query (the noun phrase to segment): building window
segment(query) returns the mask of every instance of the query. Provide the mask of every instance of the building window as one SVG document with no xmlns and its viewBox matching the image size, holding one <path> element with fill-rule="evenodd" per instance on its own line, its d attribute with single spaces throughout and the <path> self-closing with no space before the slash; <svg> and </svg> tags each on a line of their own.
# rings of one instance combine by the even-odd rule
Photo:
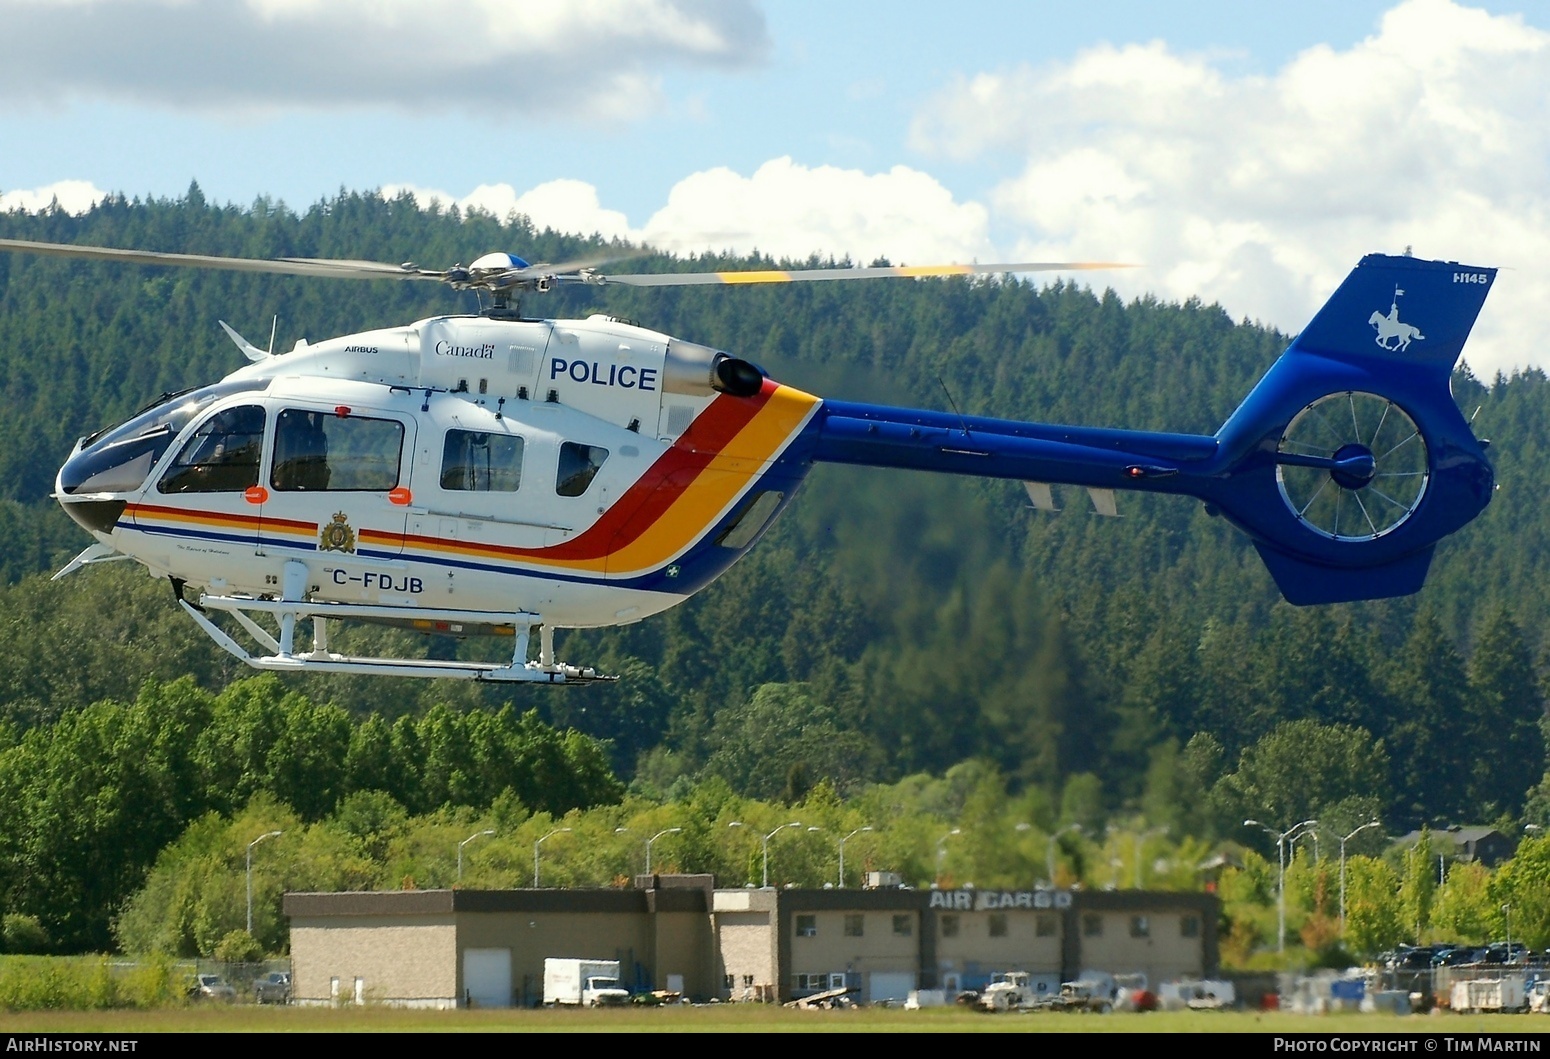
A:
<svg viewBox="0 0 1550 1059">
<path fill-rule="evenodd" d="M 724 975 L 724 989 L 729 992 L 735 987 L 735 976 L 731 974 Z"/>
<path fill-rule="evenodd" d="M 818 934 L 815 915 L 808 914 L 796 916 L 796 934 L 800 937 L 814 937 Z"/>
<path fill-rule="evenodd" d="M 1181 917 L 1180 924 L 1180 936 L 1186 938 L 1198 938 L 1200 934 L 1200 917 L 1196 915 L 1186 915 Z"/>
<path fill-rule="evenodd" d="M 912 936 L 913 930 L 913 917 L 908 914 L 894 914 L 892 918 L 892 924 L 893 934 L 897 936 Z"/>
<path fill-rule="evenodd" d="M 864 916 L 860 914 L 845 914 L 844 919 L 843 932 L 845 937 L 860 937 L 864 935 Z"/>
<path fill-rule="evenodd" d="M 1052 915 L 1041 915 L 1036 917 L 1036 937 L 1054 937 L 1057 933 L 1057 924 L 1056 917 Z"/>
<path fill-rule="evenodd" d="M 751 988 L 754 984 L 754 975 L 750 974 L 746 974 L 742 976 L 742 983 L 745 988 Z"/>
<path fill-rule="evenodd" d="M 939 926 L 940 936 L 944 938 L 958 937 L 960 930 L 960 917 L 956 915 L 942 915 L 939 919 Z"/>
<path fill-rule="evenodd" d="M 1004 913 L 993 913 L 988 916 L 989 932 L 989 937 L 1005 937 L 1008 933 L 1008 916 Z"/>
<path fill-rule="evenodd" d="M 1084 937 L 1098 937 L 1103 935 L 1103 920 L 1101 915 L 1089 913 L 1083 916 L 1082 927 Z"/>
<path fill-rule="evenodd" d="M 1149 917 L 1142 915 L 1133 915 L 1130 920 L 1130 936 L 1133 938 L 1146 938 L 1150 937 L 1150 930 Z"/>
</svg>

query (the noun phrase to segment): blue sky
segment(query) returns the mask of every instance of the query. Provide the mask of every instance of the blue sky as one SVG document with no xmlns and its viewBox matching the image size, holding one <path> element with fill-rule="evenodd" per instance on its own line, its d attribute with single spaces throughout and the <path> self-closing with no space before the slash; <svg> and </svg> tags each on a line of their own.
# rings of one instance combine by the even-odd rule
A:
<svg viewBox="0 0 1550 1059">
<path fill-rule="evenodd" d="M 1508 267 L 1467 354 L 1481 372 L 1550 360 L 1550 178 L 1550 11 L 1543 4 L 1406 0 L 1279 5 L 1234 3 L 828 2 L 792 0 L 577 0 L 561 5 L 423 0 L 0 0 L 0 208 L 36 208 L 54 198 L 77 210 L 104 192 L 178 197 L 195 178 L 210 198 L 243 205 L 264 194 L 301 208 L 343 188 L 409 190 L 503 213 L 515 208 L 554 228 L 626 236 L 677 251 L 756 248 L 799 259 L 813 253 L 925 263 L 932 260 L 1125 259 L 1146 267 L 1107 278 L 1123 293 L 1219 301 L 1231 312 L 1296 330 L 1363 252 L 1384 249 Z"/>
</svg>

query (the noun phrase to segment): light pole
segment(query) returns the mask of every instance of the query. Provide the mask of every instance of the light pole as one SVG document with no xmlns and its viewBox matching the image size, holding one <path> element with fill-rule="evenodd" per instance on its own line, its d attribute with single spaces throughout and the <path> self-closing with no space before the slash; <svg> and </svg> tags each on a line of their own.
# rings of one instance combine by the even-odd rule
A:
<svg viewBox="0 0 1550 1059">
<path fill-rule="evenodd" d="M 875 829 L 871 826 L 864 826 L 853 831 L 839 839 L 838 847 L 839 851 L 839 888 L 843 889 L 845 877 L 844 858 L 844 850 L 846 842 L 858 834 L 865 832 L 871 832 Z"/>
<path fill-rule="evenodd" d="M 1051 888 L 1055 888 L 1056 864 L 1056 853 L 1058 842 L 1061 836 L 1069 832 L 1075 832 L 1080 833 L 1083 829 L 1081 824 L 1073 823 L 1056 831 L 1050 836 L 1047 855 L 1047 872 Z"/>
<path fill-rule="evenodd" d="M 549 838 L 557 834 L 570 832 L 572 828 L 566 827 L 553 830 L 538 839 L 534 844 L 534 865 L 533 888 L 537 889 L 540 885 L 539 858 L 540 845 Z"/>
<path fill-rule="evenodd" d="M 1340 931 L 1343 937 L 1346 923 L 1346 845 L 1347 841 L 1362 831 L 1374 827 L 1380 826 L 1380 822 L 1376 819 L 1366 824 L 1362 825 L 1340 840 L 1340 866 L 1339 875 L 1340 897 Z"/>
<path fill-rule="evenodd" d="M 945 844 L 948 838 L 962 834 L 960 828 L 954 828 L 937 840 L 936 845 L 936 874 L 940 879 L 946 854 Z"/>
<path fill-rule="evenodd" d="M 487 829 L 476 833 L 461 841 L 458 846 L 458 855 L 457 878 L 460 883 L 463 872 L 463 851 L 465 846 L 469 843 L 480 837 L 490 836 L 496 833 L 493 829 Z"/>
<path fill-rule="evenodd" d="M 1510 921 L 1510 904 L 1504 904 L 1501 906 L 1505 919 L 1506 949 L 1506 963 L 1513 963 L 1513 955 L 1511 942 Z"/>
<path fill-rule="evenodd" d="M 1142 864 L 1143 846 L 1146 839 L 1155 835 L 1166 835 L 1169 831 L 1169 825 L 1163 825 L 1143 832 L 1138 832 L 1135 838 L 1135 888 L 1141 891 L 1143 884 Z"/>
<path fill-rule="evenodd" d="M 793 822 L 781 825 L 768 834 L 763 836 L 762 843 L 762 879 L 761 888 L 768 888 L 768 852 L 770 839 L 783 830 L 790 828 L 799 828 L 803 826 L 800 822 Z M 744 827 L 749 826 L 739 821 L 729 822 L 729 827 Z"/>
<path fill-rule="evenodd" d="M 1285 911 L 1284 888 L 1286 865 L 1286 857 L 1285 853 L 1287 840 L 1303 828 L 1316 826 L 1317 821 L 1312 819 L 1301 822 L 1283 832 L 1278 832 L 1256 820 L 1249 819 L 1244 821 L 1245 826 L 1256 826 L 1275 837 L 1277 842 L 1279 870 L 1278 876 L 1278 953 L 1284 954 L 1285 938 Z"/>
<path fill-rule="evenodd" d="M 673 827 L 659 832 L 647 840 L 645 848 L 645 872 L 648 877 L 651 873 L 651 846 L 658 839 L 668 834 L 682 832 L 682 827 Z"/>
<path fill-rule="evenodd" d="M 246 848 L 246 884 L 247 896 L 246 905 L 247 913 L 246 928 L 248 934 L 251 938 L 253 933 L 252 892 L 252 854 L 253 848 L 264 840 L 282 835 L 283 831 L 274 830 L 260 836 L 248 844 Z"/>
</svg>

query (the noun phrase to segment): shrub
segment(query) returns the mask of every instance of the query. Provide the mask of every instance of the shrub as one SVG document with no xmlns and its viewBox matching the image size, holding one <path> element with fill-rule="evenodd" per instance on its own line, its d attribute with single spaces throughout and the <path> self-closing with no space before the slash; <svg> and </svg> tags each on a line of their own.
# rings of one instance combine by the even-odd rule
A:
<svg viewBox="0 0 1550 1059">
<path fill-rule="evenodd" d="M 216 960 L 227 963 L 248 963 L 261 961 L 264 955 L 262 945 L 245 930 L 233 930 L 224 935 L 214 948 L 213 955 Z"/>
<path fill-rule="evenodd" d="M 3 939 L 4 951 L 13 954 L 42 954 L 49 946 L 49 937 L 37 917 L 18 913 L 5 914 L 0 923 L 0 935 Z"/>
</svg>

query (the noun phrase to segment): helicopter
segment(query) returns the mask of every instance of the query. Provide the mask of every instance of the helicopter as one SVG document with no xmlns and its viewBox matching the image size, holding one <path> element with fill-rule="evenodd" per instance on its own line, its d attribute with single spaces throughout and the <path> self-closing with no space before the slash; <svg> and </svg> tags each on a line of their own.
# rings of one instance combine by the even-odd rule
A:
<svg viewBox="0 0 1550 1059">
<path fill-rule="evenodd" d="M 308 343 L 278 355 L 220 324 L 250 362 L 214 384 L 162 396 L 125 422 L 80 439 L 56 475 L 54 498 L 96 541 L 54 576 L 124 558 L 171 582 L 177 604 L 222 648 L 255 669 L 562 684 L 614 679 L 591 668 L 555 660 L 553 630 L 634 623 L 689 599 L 726 571 L 764 535 L 818 462 L 911 469 L 1021 481 L 1034 509 L 1055 509 L 1051 484 L 1085 488 L 1097 513 L 1115 516 L 1117 489 L 1191 496 L 1247 533 L 1288 602 L 1309 605 L 1408 595 L 1423 586 L 1436 543 L 1480 514 L 1495 490 L 1492 464 L 1450 395 L 1451 373 L 1496 276 L 1496 269 L 1384 254 L 1367 254 L 1212 436 L 1025 422 L 821 398 L 780 382 L 745 358 L 603 314 L 568 320 L 524 317 L 518 300 L 566 285 L 731 285 L 1045 272 L 1123 267 L 1099 261 L 680 273 L 604 273 L 608 260 L 536 265 L 502 251 L 447 269 L 328 259 L 244 259 L 0 239 L 0 250 L 125 262 L 330 278 L 436 282 L 489 297 L 488 308 Z M 329 620 L 374 621 L 430 634 L 511 636 L 510 662 L 347 656 L 329 649 Z M 228 614 L 254 648 L 213 619 Z"/>
</svg>

